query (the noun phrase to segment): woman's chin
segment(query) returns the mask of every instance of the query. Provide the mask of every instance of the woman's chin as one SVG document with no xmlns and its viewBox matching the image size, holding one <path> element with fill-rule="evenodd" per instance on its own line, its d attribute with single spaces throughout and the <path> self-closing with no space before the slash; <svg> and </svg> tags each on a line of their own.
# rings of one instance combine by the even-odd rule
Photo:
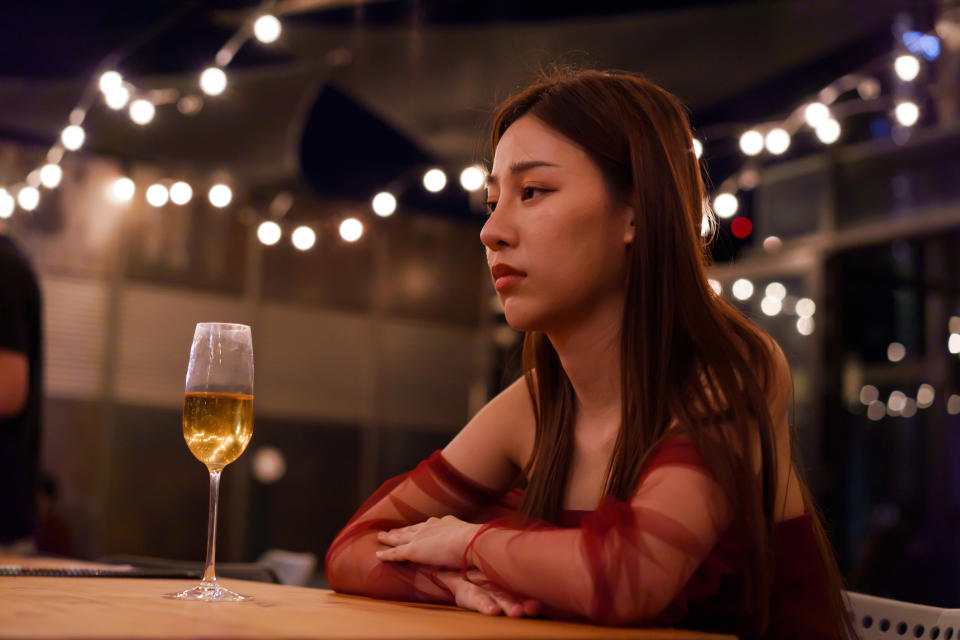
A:
<svg viewBox="0 0 960 640">
<path fill-rule="evenodd" d="M 539 331 L 543 330 L 542 314 L 538 313 L 524 305 L 521 301 L 509 298 L 503 301 L 505 319 L 508 325 L 515 330 L 521 332 Z"/>
</svg>

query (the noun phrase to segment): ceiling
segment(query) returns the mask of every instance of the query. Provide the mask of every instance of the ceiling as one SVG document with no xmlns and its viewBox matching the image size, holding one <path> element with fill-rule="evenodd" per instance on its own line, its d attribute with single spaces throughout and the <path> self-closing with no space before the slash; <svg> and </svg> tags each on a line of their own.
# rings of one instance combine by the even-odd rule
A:
<svg viewBox="0 0 960 640">
<path fill-rule="evenodd" d="M 594 2 L 572 5 L 542 1 L 470 3 L 433 0 L 350 3 L 327 0 L 281 0 L 275 7 L 283 22 L 283 34 L 275 46 L 247 42 L 227 69 L 230 85 L 224 95 L 207 99 L 197 115 L 182 115 L 173 104 L 159 106 L 154 122 L 142 128 L 95 100 L 84 124 L 88 134 L 87 151 L 205 171 L 225 171 L 254 186 L 304 180 L 319 192 L 333 196 L 366 198 L 376 186 L 402 183 L 428 163 L 456 168 L 485 156 L 486 122 L 493 104 L 529 81 L 538 69 L 557 61 L 641 72 L 677 95 L 691 108 L 694 126 L 701 129 L 720 122 L 748 122 L 784 112 L 838 76 L 861 67 L 892 49 L 891 25 L 899 11 L 907 11 L 918 29 L 929 28 L 935 16 L 935 0 L 829 0 L 742 2 Z M 46 145 L 53 143 L 99 68 L 113 67 L 141 89 L 175 88 L 182 95 L 197 94 L 197 75 L 259 2 L 49 2 L 37 1 L 0 7 L 0 137 Z M 452 195 L 424 206 L 461 207 L 464 196 Z"/>
</svg>

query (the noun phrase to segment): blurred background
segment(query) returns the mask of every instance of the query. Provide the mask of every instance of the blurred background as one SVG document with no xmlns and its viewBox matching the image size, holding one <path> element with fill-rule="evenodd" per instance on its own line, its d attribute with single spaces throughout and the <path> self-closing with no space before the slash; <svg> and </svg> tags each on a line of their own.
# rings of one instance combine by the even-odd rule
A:
<svg viewBox="0 0 960 640">
<path fill-rule="evenodd" d="M 440 449 L 479 407 L 518 374 L 519 336 L 505 324 L 488 277 L 478 234 L 484 219 L 480 186 L 489 157 L 487 124 L 492 107 L 552 63 L 641 71 L 687 104 L 717 217 L 711 284 L 778 340 L 792 363 L 796 392 L 796 426 L 803 463 L 852 589 L 954 608 L 960 601 L 960 371 L 960 5 L 954 0 L 547 2 L 352 1 L 332 0 L 116 2 L 4 2 L 0 18 L 0 216 L 36 267 L 44 301 L 45 387 L 41 458 L 73 556 L 92 559 L 122 553 L 200 561 L 207 506 L 206 470 L 187 451 L 181 432 L 183 381 L 195 322 L 224 321 L 252 324 L 256 357 L 256 425 L 250 448 L 223 476 L 218 560 L 253 561 L 270 548 L 322 555 L 355 508 L 382 482 Z"/>
</svg>

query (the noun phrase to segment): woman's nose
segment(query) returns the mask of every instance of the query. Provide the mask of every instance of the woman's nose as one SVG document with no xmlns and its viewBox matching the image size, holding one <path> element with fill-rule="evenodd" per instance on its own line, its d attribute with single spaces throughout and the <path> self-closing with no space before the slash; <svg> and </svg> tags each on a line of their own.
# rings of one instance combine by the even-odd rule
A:
<svg viewBox="0 0 960 640">
<path fill-rule="evenodd" d="M 503 204 L 498 204 L 496 209 L 492 212 L 483 226 L 480 233 L 480 239 L 482 243 L 488 251 L 496 251 L 508 247 L 516 247 L 517 235 L 516 230 L 510 222 L 506 211 L 502 210 Z"/>
</svg>

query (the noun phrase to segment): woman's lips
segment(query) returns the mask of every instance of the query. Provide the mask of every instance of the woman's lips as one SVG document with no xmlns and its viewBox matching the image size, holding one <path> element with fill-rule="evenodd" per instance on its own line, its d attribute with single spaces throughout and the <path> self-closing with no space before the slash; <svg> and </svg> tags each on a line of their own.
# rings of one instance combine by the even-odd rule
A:
<svg viewBox="0 0 960 640">
<path fill-rule="evenodd" d="M 522 280 L 525 276 L 515 273 L 513 274 L 503 275 L 497 278 L 495 278 L 494 283 L 495 288 L 499 293 L 513 287 Z"/>
<path fill-rule="evenodd" d="M 499 293 L 517 285 L 526 275 L 526 274 L 512 266 L 503 263 L 491 266 L 491 274 L 494 280 L 494 284 L 495 288 Z"/>
</svg>

